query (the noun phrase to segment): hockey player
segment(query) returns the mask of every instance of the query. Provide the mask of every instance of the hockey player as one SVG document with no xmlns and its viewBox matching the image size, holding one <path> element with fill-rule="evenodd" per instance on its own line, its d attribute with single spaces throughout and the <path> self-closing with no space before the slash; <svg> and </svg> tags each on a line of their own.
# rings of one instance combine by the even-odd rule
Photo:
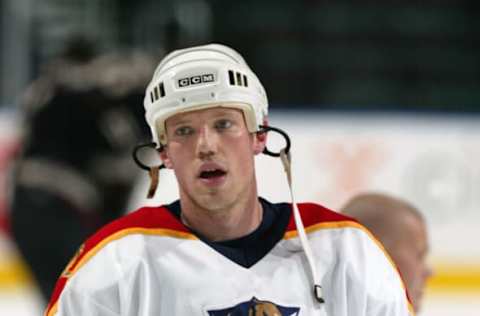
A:
<svg viewBox="0 0 480 316">
<path fill-rule="evenodd" d="M 155 145 L 166 168 L 173 170 L 178 181 L 180 199 L 168 205 L 143 208 L 111 223 L 87 240 L 60 277 L 47 310 L 46 315 L 276 315 L 324 315 L 337 316 L 414 315 L 400 278 L 394 266 L 365 228 L 353 220 L 315 204 L 306 203 L 296 204 L 291 193 L 292 203 L 273 204 L 258 196 L 255 175 L 254 156 L 263 152 L 276 155 L 266 149 L 267 131 L 279 131 L 267 126 L 267 98 L 263 87 L 256 76 L 237 52 L 223 45 L 212 44 L 175 51 L 165 57 L 157 68 L 147 89 L 144 102 L 147 121 L 151 129 Z M 158 167 L 150 167 L 153 194 L 158 179 Z M 288 171 L 289 160 L 287 148 L 279 153 Z"/>
<path fill-rule="evenodd" d="M 387 251 L 397 265 L 402 275 L 414 308 L 417 313 L 420 309 L 424 289 L 427 280 L 432 274 L 432 269 L 427 263 L 427 258 L 429 249 L 427 227 L 425 220 L 421 213 L 412 205 L 405 201 L 386 194 L 374 193 L 364 193 L 353 197 L 348 201 L 342 209 L 342 213 L 349 215 L 357 219 L 379 238 Z"/>
</svg>

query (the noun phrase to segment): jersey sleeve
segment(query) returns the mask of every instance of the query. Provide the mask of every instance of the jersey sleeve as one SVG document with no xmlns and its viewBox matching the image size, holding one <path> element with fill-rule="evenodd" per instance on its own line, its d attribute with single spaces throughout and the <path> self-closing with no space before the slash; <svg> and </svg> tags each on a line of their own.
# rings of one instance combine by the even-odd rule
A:
<svg viewBox="0 0 480 316">
<path fill-rule="evenodd" d="M 62 299 L 59 304 L 57 308 L 48 315 L 59 316 L 81 315 L 102 316 L 119 316 L 121 315 L 117 312 L 97 301 L 88 293 L 83 292 L 83 293 L 77 291 L 73 289 L 66 289 L 62 294 Z"/>
<path fill-rule="evenodd" d="M 323 277 L 321 281 L 326 287 L 324 291 L 328 315 L 357 316 L 414 316 L 414 309 L 409 301 L 405 287 L 396 266 L 379 241 L 372 235 L 370 231 L 354 219 L 314 204 L 302 204 L 301 208 L 303 221 L 315 254 L 319 262 L 317 266 Z M 294 229 L 293 222 L 289 229 Z"/>
<path fill-rule="evenodd" d="M 141 280 L 148 280 L 149 268 L 146 259 L 150 254 L 147 240 L 151 237 L 172 240 L 196 239 L 191 233 L 166 210 L 159 208 L 143 208 L 109 224 L 101 229 L 85 242 L 67 266 L 59 278 L 44 316 L 97 315 L 107 316 L 114 315 L 138 315 L 138 303 L 141 299 L 136 290 L 140 288 L 143 294 L 149 293 L 148 289 L 149 283 Z"/>
<path fill-rule="evenodd" d="M 98 251 L 84 262 L 78 261 L 78 257 L 84 257 L 81 252 L 79 256 L 75 256 L 62 274 L 57 284 L 56 294 L 54 292 L 55 301 L 48 306 L 45 316 L 89 315 L 116 316 L 120 316 L 120 305 L 119 292 L 125 272 L 119 266 L 116 249 L 116 242 L 112 242 Z"/>
</svg>

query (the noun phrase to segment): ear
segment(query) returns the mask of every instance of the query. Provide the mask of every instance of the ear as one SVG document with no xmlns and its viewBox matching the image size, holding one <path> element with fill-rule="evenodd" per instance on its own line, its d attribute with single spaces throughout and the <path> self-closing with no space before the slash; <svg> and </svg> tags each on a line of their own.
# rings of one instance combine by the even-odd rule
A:
<svg viewBox="0 0 480 316">
<path fill-rule="evenodd" d="M 264 148 L 266 147 L 267 137 L 268 133 L 264 132 L 256 132 L 254 136 L 254 154 L 257 155 L 263 152 Z M 266 117 L 263 122 L 263 125 L 268 126 L 268 122 Z"/>
<path fill-rule="evenodd" d="M 171 169 L 173 169 L 173 165 L 171 159 L 169 158 L 168 151 L 168 147 L 164 145 L 163 150 L 159 151 L 159 155 L 162 161 L 166 168 Z"/>
<path fill-rule="evenodd" d="M 256 133 L 254 136 L 254 154 L 257 155 L 263 152 L 264 148 L 265 148 L 267 140 L 267 136 L 268 134 L 264 132 L 260 132 L 262 133 Z"/>
</svg>

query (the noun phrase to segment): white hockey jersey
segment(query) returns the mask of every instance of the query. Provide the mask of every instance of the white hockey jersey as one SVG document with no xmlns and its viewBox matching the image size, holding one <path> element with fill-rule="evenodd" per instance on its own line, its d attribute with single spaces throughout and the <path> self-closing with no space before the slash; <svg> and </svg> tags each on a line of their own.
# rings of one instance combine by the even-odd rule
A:
<svg viewBox="0 0 480 316">
<path fill-rule="evenodd" d="M 378 243 L 365 228 L 352 219 L 314 204 L 298 204 L 320 276 L 325 303 L 321 304 L 314 297 L 310 271 L 296 231 L 293 214 L 283 237 L 269 253 L 248 269 L 227 258 L 199 239 L 164 207 L 141 209 L 107 225 L 85 243 L 59 279 L 45 316 L 69 316 L 81 315 L 96 316 L 151 316 L 192 315 L 214 316 L 241 315 L 249 316 L 258 315 L 273 316 L 296 315 L 361 316 L 401 316 L 414 315 L 400 277 L 394 265 Z"/>
</svg>

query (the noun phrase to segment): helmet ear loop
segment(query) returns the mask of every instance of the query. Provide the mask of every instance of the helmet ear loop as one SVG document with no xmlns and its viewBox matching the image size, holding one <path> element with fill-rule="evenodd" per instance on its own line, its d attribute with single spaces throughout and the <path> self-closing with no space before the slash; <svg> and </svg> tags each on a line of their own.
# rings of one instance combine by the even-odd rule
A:
<svg viewBox="0 0 480 316">
<path fill-rule="evenodd" d="M 256 133 L 264 133 L 272 131 L 277 133 L 281 135 L 285 140 L 285 146 L 281 151 L 277 152 L 279 153 L 271 152 L 266 145 L 263 151 L 263 154 L 274 157 L 280 157 L 282 151 L 287 155 L 289 154 L 291 143 L 290 139 L 287 133 L 282 130 L 278 128 L 273 127 L 271 126 L 261 125 L 259 126 L 260 130 Z"/>
<path fill-rule="evenodd" d="M 156 149 L 157 145 L 153 142 L 149 143 L 146 143 L 135 146 L 132 153 L 132 156 L 136 164 L 142 169 L 148 171 L 150 179 L 150 184 L 149 189 L 147 194 L 147 198 L 151 199 L 154 195 L 158 186 L 159 180 L 159 170 L 165 168 L 165 165 L 163 164 L 155 166 L 149 166 L 143 163 L 138 157 L 139 151 L 145 148 L 150 148 L 155 149 L 159 152 L 163 151 L 164 147 L 161 143 L 159 149 Z"/>
</svg>

